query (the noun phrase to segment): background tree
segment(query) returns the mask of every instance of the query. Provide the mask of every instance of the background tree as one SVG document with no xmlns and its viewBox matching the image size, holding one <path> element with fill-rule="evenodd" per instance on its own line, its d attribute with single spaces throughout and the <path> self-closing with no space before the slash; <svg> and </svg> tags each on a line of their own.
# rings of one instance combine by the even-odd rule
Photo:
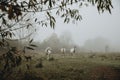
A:
<svg viewBox="0 0 120 80">
<path fill-rule="evenodd" d="M 91 39 L 87 40 L 86 41 L 84 45 L 84 49 L 85 48 L 90 51 L 99 52 L 103 52 L 107 51 L 106 48 L 107 47 L 109 47 L 106 45 L 110 44 L 109 40 L 106 39 L 102 37 L 98 37 L 92 40 Z"/>
<path fill-rule="evenodd" d="M 63 48 L 64 47 L 66 47 L 64 46 L 75 44 L 73 42 L 71 33 L 67 31 L 63 32 L 60 36 L 60 42 L 64 44 Z"/>
</svg>

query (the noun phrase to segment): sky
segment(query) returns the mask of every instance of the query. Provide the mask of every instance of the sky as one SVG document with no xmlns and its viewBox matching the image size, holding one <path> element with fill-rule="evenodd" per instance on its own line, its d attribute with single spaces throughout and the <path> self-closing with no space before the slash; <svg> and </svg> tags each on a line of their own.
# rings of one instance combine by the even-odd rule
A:
<svg viewBox="0 0 120 80">
<path fill-rule="evenodd" d="M 40 27 L 40 28 L 37 33 L 37 36 L 35 36 L 35 40 L 37 41 L 41 41 L 45 39 L 51 35 L 53 33 L 59 34 L 57 35 L 60 36 L 63 32 L 67 31 L 65 32 L 70 32 L 72 36 L 74 42 L 79 45 L 81 46 L 84 45 L 85 41 L 89 39 L 93 39 L 97 37 L 102 37 L 108 40 L 112 44 L 116 45 L 120 45 L 120 1 L 118 0 L 113 0 L 113 4 L 114 8 L 112 10 L 112 14 L 107 13 L 109 12 L 102 13 L 104 14 L 99 14 L 96 8 L 96 7 L 91 6 L 87 7 L 84 7 L 80 9 L 80 14 L 81 14 L 83 19 L 81 20 L 83 21 L 77 22 L 77 24 L 70 23 L 68 24 L 64 24 L 62 20 L 63 19 L 58 18 L 57 21 L 55 29 L 53 29 L 48 26 L 47 28 L 45 27 Z"/>
</svg>

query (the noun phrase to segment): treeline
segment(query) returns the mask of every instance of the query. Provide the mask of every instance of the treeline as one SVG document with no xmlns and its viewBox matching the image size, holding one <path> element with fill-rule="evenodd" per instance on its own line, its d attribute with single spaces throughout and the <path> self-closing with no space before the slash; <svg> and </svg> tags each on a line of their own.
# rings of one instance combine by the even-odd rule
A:
<svg viewBox="0 0 120 80">
<path fill-rule="evenodd" d="M 48 37 L 42 41 L 38 42 L 34 41 L 34 38 L 32 44 L 37 46 L 38 47 L 34 48 L 33 47 L 34 51 L 43 52 L 44 52 L 44 51 L 47 47 L 51 47 L 53 49 L 53 53 L 61 52 L 60 51 L 61 48 L 66 48 L 67 51 L 69 51 L 69 49 L 75 46 L 78 46 L 76 45 L 75 44 L 73 40 L 72 41 L 72 37 L 71 33 L 66 31 L 67 32 L 63 32 L 59 37 L 56 33 L 50 34 L 52 35 Z M 17 47 L 19 49 L 23 49 L 25 45 L 26 47 L 29 43 L 29 41 L 25 40 L 9 40 L 7 41 L 9 44 L 9 46 L 13 47 Z M 31 51 L 29 49 L 26 51 Z"/>
<path fill-rule="evenodd" d="M 61 47 L 62 48 L 66 48 L 67 51 L 71 48 L 75 46 L 78 46 L 76 45 L 75 44 L 72 39 L 72 35 L 68 32 L 64 32 L 63 34 L 59 36 L 55 33 L 54 33 L 49 37 L 43 40 L 43 41 L 39 43 L 39 46 L 37 50 L 39 50 L 43 52 L 47 47 L 51 47 L 53 49 L 53 53 L 57 53 L 60 52 Z"/>
</svg>

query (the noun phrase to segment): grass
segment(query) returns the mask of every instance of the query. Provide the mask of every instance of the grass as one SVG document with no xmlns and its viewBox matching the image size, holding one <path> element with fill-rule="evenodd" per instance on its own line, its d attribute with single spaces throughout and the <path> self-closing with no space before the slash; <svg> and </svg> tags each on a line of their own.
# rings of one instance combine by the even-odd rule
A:
<svg viewBox="0 0 120 80">
<path fill-rule="evenodd" d="M 93 57 L 88 57 L 94 54 L 87 53 L 81 54 L 83 53 L 76 54 L 73 56 L 71 56 L 68 54 L 67 53 L 63 59 L 63 56 L 59 54 L 53 54 L 52 57 L 55 58 L 49 61 L 44 58 L 45 56 L 41 54 L 36 54 L 32 61 L 29 62 L 23 61 L 22 65 L 15 69 L 14 71 L 9 78 L 9 80 L 120 80 L 120 58 L 120 54 L 115 53 L 107 54 L 95 54 L 95 56 Z M 34 67 L 38 64 L 42 63 L 42 67 L 38 68 Z M 28 70 L 27 71 L 26 64 L 30 65 L 30 69 Z M 21 69 L 21 70 L 18 74 L 19 69 Z M 113 75 L 112 77 L 107 75 Z M 118 58 L 117 60 L 114 58 Z M 97 71 L 98 69 L 98 73 Z M 110 73 L 112 74 L 109 74 Z M 6 79 L 7 80 L 8 78 Z"/>
</svg>

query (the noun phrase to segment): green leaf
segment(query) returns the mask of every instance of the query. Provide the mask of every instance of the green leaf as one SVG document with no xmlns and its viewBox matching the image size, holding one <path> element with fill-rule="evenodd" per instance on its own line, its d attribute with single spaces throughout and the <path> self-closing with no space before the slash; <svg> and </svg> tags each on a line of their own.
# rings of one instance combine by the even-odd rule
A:
<svg viewBox="0 0 120 80">
<path fill-rule="evenodd" d="M 33 39 L 32 39 L 28 42 L 31 43 L 32 43 Z"/>
<path fill-rule="evenodd" d="M 36 23 L 37 19 L 37 17 L 35 20 Z"/>
<path fill-rule="evenodd" d="M 79 2 L 76 0 L 75 0 L 75 2 Z"/>
<path fill-rule="evenodd" d="M 61 17 L 64 17 L 65 15 L 66 14 L 62 14 Z"/>
<path fill-rule="evenodd" d="M 50 18 L 52 16 L 50 14 L 47 10 L 47 14 Z"/>
<path fill-rule="evenodd" d="M 52 2 L 53 1 L 49 0 L 49 6 L 52 7 Z"/>
<path fill-rule="evenodd" d="M 31 44 L 30 45 L 30 46 L 35 47 L 37 47 L 37 45 Z"/>
<path fill-rule="evenodd" d="M 45 0 L 44 3 L 45 4 L 50 0 Z"/>
<path fill-rule="evenodd" d="M 26 47 L 27 49 L 34 50 L 34 48 L 30 47 Z"/>
<path fill-rule="evenodd" d="M 109 6 L 107 8 L 110 14 L 111 14 L 111 10 Z"/>
<path fill-rule="evenodd" d="M 69 23 L 70 19 L 71 18 L 67 18 L 67 23 Z"/>
<path fill-rule="evenodd" d="M 51 17 L 54 22 L 56 22 L 55 18 L 52 16 Z"/>
<path fill-rule="evenodd" d="M 29 19 L 25 20 L 27 21 L 31 20 Z"/>
<path fill-rule="evenodd" d="M 52 21 L 50 19 L 50 25 L 52 28 L 53 24 L 52 26 Z"/>
<path fill-rule="evenodd" d="M 82 1 L 79 5 L 80 8 L 83 4 Z"/>
<path fill-rule="evenodd" d="M 4 25 L 5 24 L 6 26 L 6 21 L 3 17 L 2 19 Z"/>
<path fill-rule="evenodd" d="M 13 33 L 9 32 L 9 35 L 12 39 L 12 34 Z"/>
<path fill-rule="evenodd" d="M 64 20 L 64 24 L 67 20 L 67 19 L 66 17 Z"/>
<path fill-rule="evenodd" d="M 73 4 L 73 0 L 71 0 L 71 4 Z"/>
</svg>

